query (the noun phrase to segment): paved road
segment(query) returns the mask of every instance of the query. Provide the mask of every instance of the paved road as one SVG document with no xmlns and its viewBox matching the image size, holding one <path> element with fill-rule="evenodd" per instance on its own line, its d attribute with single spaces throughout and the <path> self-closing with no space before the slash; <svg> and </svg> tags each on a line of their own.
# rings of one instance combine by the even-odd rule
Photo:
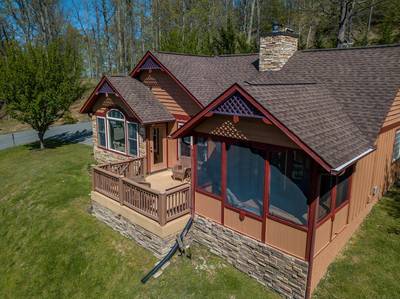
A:
<svg viewBox="0 0 400 299">
<path fill-rule="evenodd" d="M 91 145 L 92 143 L 92 128 L 90 122 L 82 122 L 80 123 L 67 125 L 55 126 L 51 127 L 45 134 L 45 139 L 53 139 L 58 140 L 64 142 L 81 143 Z M 0 135 L 0 150 L 20 145 L 27 144 L 38 141 L 37 132 L 33 130 L 24 131 L 18 132 L 11 134 Z M 14 141 L 13 138 L 13 134 L 14 136 Z"/>
</svg>

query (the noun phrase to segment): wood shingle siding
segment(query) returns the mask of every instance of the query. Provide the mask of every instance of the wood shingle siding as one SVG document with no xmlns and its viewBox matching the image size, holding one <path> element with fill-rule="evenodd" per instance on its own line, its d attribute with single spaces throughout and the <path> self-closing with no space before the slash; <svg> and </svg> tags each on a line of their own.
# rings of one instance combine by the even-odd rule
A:
<svg viewBox="0 0 400 299">
<path fill-rule="evenodd" d="M 145 85 L 149 87 L 154 95 L 167 109 L 171 114 L 188 116 L 189 115 L 193 115 L 198 112 L 200 108 L 198 106 L 177 83 L 172 80 L 167 74 L 160 71 L 154 71 L 150 72 L 146 71 L 143 71 L 139 78 Z"/>
<path fill-rule="evenodd" d="M 382 126 L 383 128 L 394 125 L 395 124 L 400 123 L 400 90 L 399 90 L 393 103 Z"/>
</svg>

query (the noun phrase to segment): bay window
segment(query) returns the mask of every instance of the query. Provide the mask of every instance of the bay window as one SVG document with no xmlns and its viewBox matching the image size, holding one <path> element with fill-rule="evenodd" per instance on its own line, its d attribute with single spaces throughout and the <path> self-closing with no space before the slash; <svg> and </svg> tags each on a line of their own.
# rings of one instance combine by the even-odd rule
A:
<svg viewBox="0 0 400 299">
<path fill-rule="evenodd" d="M 124 115 L 120 111 L 115 109 L 110 109 L 112 110 L 108 111 L 105 117 L 97 116 L 97 129 L 98 145 L 105 148 L 125 154 L 136 156 L 139 154 L 138 147 L 138 124 L 131 122 L 127 122 Z"/>
<path fill-rule="evenodd" d="M 221 194 L 221 184 L 222 176 L 221 172 L 222 164 L 222 149 L 220 141 L 214 141 L 203 137 L 199 137 L 197 141 L 197 187 L 200 189 L 218 196 L 222 195 Z"/>
<path fill-rule="evenodd" d="M 264 185 L 265 161 L 263 153 L 259 150 L 243 146 L 231 144 L 226 146 L 227 156 L 227 176 L 226 203 L 235 208 L 241 209 L 261 217 L 263 212 Z"/>
<path fill-rule="evenodd" d="M 270 162 L 270 185 L 269 212 L 271 215 L 276 216 L 300 225 L 306 225 L 308 214 L 308 200 L 310 188 L 310 169 L 311 161 L 303 152 L 295 150 L 283 150 L 271 153 Z"/>
</svg>

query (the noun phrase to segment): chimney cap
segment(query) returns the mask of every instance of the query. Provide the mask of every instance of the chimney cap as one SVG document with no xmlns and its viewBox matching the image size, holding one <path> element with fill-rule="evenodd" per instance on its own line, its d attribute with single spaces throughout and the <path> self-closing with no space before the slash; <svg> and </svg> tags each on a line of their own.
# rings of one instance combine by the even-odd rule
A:
<svg viewBox="0 0 400 299">
<path fill-rule="evenodd" d="M 292 30 L 287 30 L 286 28 L 286 31 L 282 31 L 274 32 L 275 31 L 269 32 L 265 32 L 261 33 L 261 37 L 274 36 L 289 36 L 295 38 L 299 38 L 299 35 Z"/>
</svg>

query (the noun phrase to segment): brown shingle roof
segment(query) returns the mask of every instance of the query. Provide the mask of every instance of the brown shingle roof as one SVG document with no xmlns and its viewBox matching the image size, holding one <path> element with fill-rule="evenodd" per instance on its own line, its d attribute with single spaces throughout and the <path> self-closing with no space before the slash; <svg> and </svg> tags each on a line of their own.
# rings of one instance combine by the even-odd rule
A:
<svg viewBox="0 0 400 299">
<path fill-rule="evenodd" d="M 156 57 L 171 71 L 200 102 L 206 105 L 234 83 L 238 83 L 243 87 L 290 130 L 333 167 L 337 167 L 373 147 L 383 122 L 400 86 L 400 45 L 361 48 L 297 51 L 280 71 L 270 72 L 258 72 L 258 54 L 208 57 L 165 53 L 155 53 Z"/>
<path fill-rule="evenodd" d="M 172 121 L 175 119 L 159 101 L 154 96 L 147 86 L 139 81 L 128 76 L 106 76 L 106 77 L 134 111 L 143 123 L 148 123 Z"/>
</svg>

